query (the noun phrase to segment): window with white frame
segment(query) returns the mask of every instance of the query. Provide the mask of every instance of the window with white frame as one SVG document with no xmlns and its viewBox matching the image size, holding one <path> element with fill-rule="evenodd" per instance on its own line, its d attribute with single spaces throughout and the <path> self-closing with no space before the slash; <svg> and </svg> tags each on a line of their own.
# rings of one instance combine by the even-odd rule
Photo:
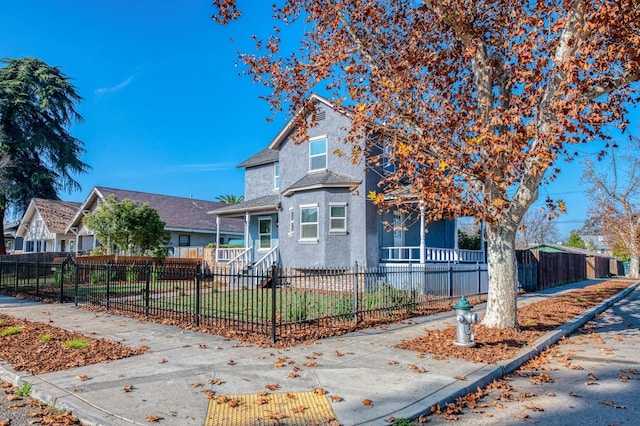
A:
<svg viewBox="0 0 640 426">
<path fill-rule="evenodd" d="M 326 137 L 322 137 L 322 138 L 310 140 L 309 145 L 309 160 L 310 158 L 309 169 L 310 171 L 319 170 L 323 170 L 327 168 L 327 141 Z"/>
<path fill-rule="evenodd" d="M 318 205 L 308 205 L 306 206 L 300 206 L 300 241 L 318 241 Z"/>
<path fill-rule="evenodd" d="M 272 223 L 271 218 L 259 218 L 259 243 L 258 250 L 269 250 L 271 247 L 271 231 Z"/>
<path fill-rule="evenodd" d="M 274 189 L 279 189 L 280 183 L 280 165 L 279 163 L 275 163 L 274 166 Z"/>
<path fill-rule="evenodd" d="M 294 225 L 295 223 L 294 212 L 293 208 L 290 208 L 289 211 L 289 236 L 292 236 L 294 233 Z"/>
<path fill-rule="evenodd" d="M 346 233 L 347 229 L 347 208 L 346 203 L 333 203 L 329 205 L 330 213 L 330 227 L 329 232 L 336 233 Z"/>
</svg>

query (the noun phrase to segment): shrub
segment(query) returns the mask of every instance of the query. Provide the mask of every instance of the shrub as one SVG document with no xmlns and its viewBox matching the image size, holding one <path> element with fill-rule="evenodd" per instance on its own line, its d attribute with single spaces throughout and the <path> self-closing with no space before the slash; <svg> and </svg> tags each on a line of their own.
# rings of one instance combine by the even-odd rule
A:
<svg viewBox="0 0 640 426">
<path fill-rule="evenodd" d="M 66 266 L 63 268 L 61 267 L 57 269 L 54 274 L 54 281 L 55 287 L 60 287 L 61 283 L 68 284 L 74 284 L 76 281 L 77 272 L 75 267 L 71 266 L 72 267 Z M 64 269 L 64 276 L 61 275 Z"/>
<path fill-rule="evenodd" d="M 22 331 L 20 327 L 12 326 L 13 327 L 8 327 L 1 331 L 0 332 L 0 336 L 7 336 L 19 334 Z"/>
<path fill-rule="evenodd" d="M 350 294 L 342 294 L 336 301 L 334 308 L 334 315 L 339 316 L 346 316 L 353 315 L 354 305 L 353 300 L 353 296 Z"/>
<path fill-rule="evenodd" d="M 290 302 L 289 301 L 288 318 L 289 322 L 294 322 L 306 320 L 308 316 L 308 310 L 307 293 L 294 293 Z"/>
<path fill-rule="evenodd" d="M 23 397 L 25 396 L 29 396 L 31 394 L 32 388 L 32 384 L 28 382 L 24 382 L 14 391 L 15 395 Z"/>
<path fill-rule="evenodd" d="M 64 349 L 84 349 L 88 347 L 88 343 L 85 340 L 81 339 L 72 339 L 67 341 L 66 341 L 63 346 Z"/>
<path fill-rule="evenodd" d="M 101 270 L 96 270 L 92 271 L 90 277 L 90 281 L 92 284 L 96 284 L 100 282 L 106 282 L 107 275 L 107 271 L 108 270 L 105 269 Z M 111 268 L 110 273 L 110 280 L 113 281 L 116 279 L 117 275 L 117 271 Z"/>
<path fill-rule="evenodd" d="M 127 283 L 133 283 L 137 281 L 138 281 L 138 273 L 134 265 L 130 265 L 127 267 L 126 274 L 126 279 Z"/>
</svg>

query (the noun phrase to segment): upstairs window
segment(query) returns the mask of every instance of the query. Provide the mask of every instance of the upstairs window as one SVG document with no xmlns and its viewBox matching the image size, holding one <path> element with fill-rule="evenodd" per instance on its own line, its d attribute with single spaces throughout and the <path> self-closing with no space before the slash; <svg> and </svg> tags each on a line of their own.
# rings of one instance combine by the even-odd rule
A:
<svg viewBox="0 0 640 426">
<path fill-rule="evenodd" d="M 274 166 L 274 189 L 279 189 L 280 185 L 280 167 L 279 163 L 275 163 Z"/>
<path fill-rule="evenodd" d="M 327 140 L 324 136 L 323 138 L 309 141 L 309 145 L 310 171 L 322 170 L 327 168 Z"/>
</svg>

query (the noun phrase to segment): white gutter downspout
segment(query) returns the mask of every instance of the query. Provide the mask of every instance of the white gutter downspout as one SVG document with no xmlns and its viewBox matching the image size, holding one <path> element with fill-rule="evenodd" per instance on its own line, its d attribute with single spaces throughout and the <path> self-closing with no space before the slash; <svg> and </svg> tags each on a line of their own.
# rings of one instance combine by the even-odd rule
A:
<svg viewBox="0 0 640 426">
<path fill-rule="evenodd" d="M 246 212 L 245 215 L 245 249 L 249 248 L 249 219 L 250 217 L 249 212 Z"/>
<path fill-rule="evenodd" d="M 220 215 L 216 216 L 216 244 L 215 257 L 215 261 L 216 267 L 217 267 L 219 260 L 219 256 L 220 236 L 219 232 L 220 228 Z"/>
<path fill-rule="evenodd" d="M 421 230 L 420 237 L 420 264 L 425 264 L 425 254 L 426 256 L 425 249 L 426 251 L 425 242 L 425 209 L 424 205 L 421 200 L 420 205 L 420 226 Z"/>
</svg>

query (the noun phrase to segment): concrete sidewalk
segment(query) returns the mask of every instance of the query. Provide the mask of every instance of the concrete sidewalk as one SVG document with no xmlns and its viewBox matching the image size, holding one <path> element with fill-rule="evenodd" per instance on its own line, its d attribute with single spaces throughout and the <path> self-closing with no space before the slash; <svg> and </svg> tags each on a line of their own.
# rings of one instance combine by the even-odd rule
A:
<svg viewBox="0 0 640 426">
<path fill-rule="evenodd" d="M 386 327 L 364 330 L 287 349 L 263 348 L 220 337 L 134 319 L 78 309 L 69 304 L 45 304 L 0 295 L 0 310 L 6 314 L 35 321 L 49 322 L 58 327 L 121 342 L 133 348 L 144 345 L 150 349 L 149 353 L 116 361 L 34 376 L 25 372 L 14 372 L 10 364 L 0 361 L 0 377 L 15 383 L 28 382 L 33 385 L 33 396 L 59 408 L 70 410 L 87 424 L 116 425 L 148 425 L 147 416 L 161 417 L 159 425 L 204 425 L 210 400 L 203 391 L 210 389 L 217 395 L 255 394 L 264 391 L 267 384 L 279 384 L 278 392 L 307 392 L 322 387 L 328 395 L 340 396 L 343 400 L 329 403 L 341 425 L 384 425 L 387 418 L 413 418 L 427 411 L 434 404 L 441 404 L 481 387 L 519 367 L 526 360 L 571 332 L 636 288 L 631 282 L 629 288 L 596 308 L 544 336 L 513 359 L 496 365 L 469 362 L 457 359 L 435 360 L 428 354 L 422 359 L 414 352 L 393 348 L 402 341 L 422 335 L 424 328 L 441 327 L 454 324 L 454 311 L 414 319 Z M 523 296 L 517 302 L 522 305 L 598 282 L 585 281 Z M 426 371 L 420 374 L 409 368 L 411 364 Z M 483 304 L 473 308 L 482 317 Z M 132 386 L 132 392 L 124 392 L 125 386 Z M 365 399 L 372 401 L 372 405 L 362 404 Z M 89 379 L 81 381 L 77 378 L 84 375 Z M 467 377 L 463 382 L 453 377 Z M 215 379 L 220 379 L 222 384 L 214 384 Z"/>
</svg>

